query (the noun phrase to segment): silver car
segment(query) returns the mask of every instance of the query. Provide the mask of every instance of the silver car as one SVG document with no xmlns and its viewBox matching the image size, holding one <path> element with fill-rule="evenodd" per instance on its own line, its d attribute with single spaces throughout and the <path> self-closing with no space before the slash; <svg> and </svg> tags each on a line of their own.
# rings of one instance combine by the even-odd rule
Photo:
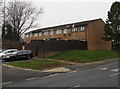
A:
<svg viewBox="0 0 120 89">
<path fill-rule="evenodd" d="M 1 50 L 0 53 L 0 59 L 10 58 L 9 57 L 8 55 L 10 55 L 15 52 L 19 50 L 16 49 L 9 49 L 5 50 Z"/>
</svg>

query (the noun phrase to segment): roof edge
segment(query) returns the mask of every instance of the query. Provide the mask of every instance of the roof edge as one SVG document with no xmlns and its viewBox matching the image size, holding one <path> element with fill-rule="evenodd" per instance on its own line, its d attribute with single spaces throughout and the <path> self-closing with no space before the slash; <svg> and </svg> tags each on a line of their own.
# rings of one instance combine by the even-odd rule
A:
<svg viewBox="0 0 120 89">
<path fill-rule="evenodd" d="M 77 22 L 71 23 L 60 25 L 48 27 L 38 29 L 25 33 L 26 34 L 40 30 L 50 29 L 55 28 L 62 26 L 71 25 L 73 24 L 84 23 L 86 22 L 88 24 L 95 21 L 100 20 L 101 20 L 105 23 L 102 19 L 103 18 L 97 18 L 99 19 L 88 20 Z"/>
</svg>

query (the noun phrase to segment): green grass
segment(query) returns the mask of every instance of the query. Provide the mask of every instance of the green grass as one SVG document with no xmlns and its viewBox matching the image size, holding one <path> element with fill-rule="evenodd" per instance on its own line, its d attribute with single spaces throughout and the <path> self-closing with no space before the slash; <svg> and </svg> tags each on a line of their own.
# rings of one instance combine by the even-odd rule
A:
<svg viewBox="0 0 120 89">
<path fill-rule="evenodd" d="M 22 68 L 34 69 L 38 70 L 48 68 L 52 68 L 62 66 L 69 65 L 67 63 L 63 63 L 56 61 L 48 60 L 42 59 L 44 60 L 37 60 L 25 61 L 15 62 L 7 63 L 7 65 L 9 65 Z"/>
<path fill-rule="evenodd" d="M 68 61 L 77 62 L 83 63 L 88 62 L 97 61 L 105 59 L 115 58 L 118 57 L 118 53 L 113 51 L 95 51 L 81 50 L 71 50 L 73 51 L 69 51 L 63 52 L 54 56 L 48 57 L 50 59 L 55 59 Z"/>
</svg>

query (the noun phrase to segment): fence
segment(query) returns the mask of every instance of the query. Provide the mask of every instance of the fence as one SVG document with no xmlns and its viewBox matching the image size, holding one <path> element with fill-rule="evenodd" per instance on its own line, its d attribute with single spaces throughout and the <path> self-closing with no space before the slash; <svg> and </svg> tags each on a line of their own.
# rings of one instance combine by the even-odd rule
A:
<svg viewBox="0 0 120 89">
<path fill-rule="evenodd" d="M 2 43 L 2 49 L 17 49 L 21 50 L 22 48 L 22 43 Z"/>
<path fill-rule="evenodd" d="M 24 44 L 26 45 L 26 49 L 30 49 L 34 52 L 33 53 L 34 56 L 45 57 L 53 55 L 63 51 L 76 50 L 74 49 L 78 50 L 76 49 L 83 50 L 87 50 L 87 42 L 85 41 L 71 40 L 66 41 L 64 40 L 45 40 L 47 41 L 43 40 L 34 40 L 28 45 L 29 44 Z"/>
</svg>

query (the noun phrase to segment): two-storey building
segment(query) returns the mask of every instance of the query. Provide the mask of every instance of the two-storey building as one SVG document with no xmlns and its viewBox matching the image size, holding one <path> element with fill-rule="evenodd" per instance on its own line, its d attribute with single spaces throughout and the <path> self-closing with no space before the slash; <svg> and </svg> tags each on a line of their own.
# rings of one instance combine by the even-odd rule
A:
<svg viewBox="0 0 120 89">
<path fill-rule="evenodd" d="M 104 26 L 105 24 L 103 20 L 101 19 L 95 19 L 93 20 L 85 21 L 74 23 L 66 24 L 58 26 L 49 27 L 35 30 L 27 33 L 25 35 L 25 42 L 30 42 L 32 40 L 44 40 L 48 39 L 47 40 L 51 39 L 62 40 L 74 40 L 87 41 L 88 45 L 88 50 L 111 50 L 111 42 L 109 41 L 105 41 L 101 38 L 104 37 Z"/>
</svg>

